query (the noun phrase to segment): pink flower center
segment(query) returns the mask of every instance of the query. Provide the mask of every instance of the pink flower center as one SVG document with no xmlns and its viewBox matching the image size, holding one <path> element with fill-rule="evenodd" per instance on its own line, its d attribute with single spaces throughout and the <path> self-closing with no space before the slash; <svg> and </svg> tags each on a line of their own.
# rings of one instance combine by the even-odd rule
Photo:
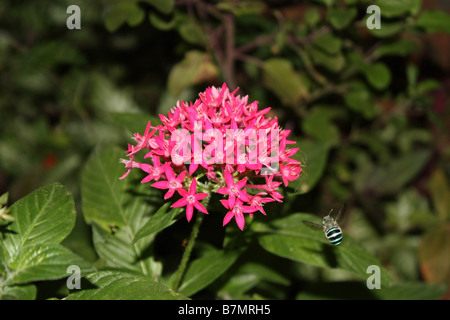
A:
<svg viewBox="0 0 450 320">
<path fill-rule="evenodd" d="M 236 186 L 232 186 L 229 188 L 230 194 L 234 195 L 238 195 L 239 194 L 239 190 Z"/>
<path fill-rule="evenodd" d="M 251 202 L 253 206 L 261 207 L 262 206 L 261 197 L 257 196 L 258 197 L 253 198 Z"/>
<path fill-rule="evenodd" d="M 237 205 L 234 206 L 232 211 L 236 214 L 238 214 L 236 215 L 242 214 L 242 210 L 241 206 Z"/>
<path fill-rule="evenodd" d="M 190 195 L 186 197 L 186 201 L 190 204 L 193 204 L 196 200 L 194 195 Z"/>
<path fill-rule="evenodd" d="M 176 180 L 171 180 L 169 183 L 169 188 L 172 189 L 177 189 L 182 187 L 182 185 Z"/>
</svg>

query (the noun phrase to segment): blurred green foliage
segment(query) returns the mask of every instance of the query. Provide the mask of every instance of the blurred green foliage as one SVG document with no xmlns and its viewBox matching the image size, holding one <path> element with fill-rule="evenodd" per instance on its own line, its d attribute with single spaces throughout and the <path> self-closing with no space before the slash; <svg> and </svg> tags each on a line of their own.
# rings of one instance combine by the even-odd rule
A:
<svg viewBox="0 0 450 320">
<path fill-rule="evenodd" d="M 450 15 L 442 11 L 422 10 L 422 0 L 377 1 L 381 14 L 381 29 L 368 29 L 366 8 L 373 3 L 367 0 L 261 1 L 114 0 L 104 1 L 73 0 L 9 1 L 0 2 L 0 195 L 8 191 L 10 204 L 39 187 L 58 181 L 68 188 L 74 197 L 78 215 L 74 230 L 62 244 L 99 269 L 105 266 L 122 267 L 127 271 L 112 275 L 105 271 L 90 276 L 90 281 L 113 291 L 98 292 L 98 298 L 120 298 L 120 285 L 142 279 L 129 271 L 165 277 L 161 264 L 178 263 L 181 242 L 190 226 L 181 222 L 159 236 L 178 244 L 161 254 L 148 229 L 137 242 L 134 236 L 147 221 L 146 210 L 156 211 L 163 203 L 128 198 L 139 211 L 132 213 L 118 205 L 100 213 L 95 210 L 96 190 L 105 185 L 114 185 L 105 199 L 111 199 L 132 186 L 117 185 L 115 179 L 120 176 L 119 151 L 100 146 L 119 145 L 124 150 L 133 132 L 143 132 L 148 118 L 168 111 L 178 99 L 191 100 L 207 86 L 225 82 L 262 106 L 271 106 L 271 116 L 277 116 L 287 129 L 291 129 L 301 149 L 297 156 L 304 164 L 302 177 L 286 193 L 286 203 L 267 205 L 268 216 L 258 219 L 249 235 L 240 237 L 249 243 L 250 254 L 239 258 L 240 251 L 227 252 L 215 249 L 218 239 L 207 242 L 215 231 L 204 231 L 203 257 L 195 260 L 179 293 L 192 297 L 297 299 L 326 298 L 432 299 L 444 296 L 450 280 L 450 121 L 449 74 L 433 60 L 427 41 L 429 35 L 450 33 Z M 292 228 L 294 233 L 309 235 L 298 223 L 302 212 L 313 212 L 320 216 L 347 201 L 347 208 L 342 225 L 345 232 L 371 253 L 382 265 L 395 285 L 379 292 L 370 292 L 358 281 L 364 274 L 353 245 L 343 246 L 337 264 L 330 264 L 325 255 L 308 254 L 309 250 L 319 250 L 320 241 L 302 240 L 297 236 L 283 234 L 280 228 Z M 67 295 L 30 285 L 6 287 L 4 297 L 43 298 Z M 136 291 L 150 289 L 139 297 L 184 298 L 146 279 Z M 66 26 L 68 4 L 78 5 L 81 10 L 81 30 L 69 30 Z M 13 223 L 2 199 L 1 230 Z M 145 252 L 148 245 L 155 255 L 147 255 L 138 266 L 132 263 Z M 34 271 L 24 275 L 21 284 L 43 279 L 32 275 Z M 80 292 L 69 297 L 84 299 L 93 298 L 91 294 Z M 175 223 L 170 219 L 158 222 L 163 229 Z M 204 270 L 204 283 L 195 278 L 197 270 Z M 99 176 L 103 164 L 111 176 Z M 214 262 L 227 267 L 219 275 Z M 63 272 L 58 268 L 53 279 L 60 277 Z M 50 244 L 63 251 L 59 241 Z M 228 240 L 233 232 L 227 230 L 224 237 Z M 124 233 L 124 225 L 134 233 Z"/>
</svg>

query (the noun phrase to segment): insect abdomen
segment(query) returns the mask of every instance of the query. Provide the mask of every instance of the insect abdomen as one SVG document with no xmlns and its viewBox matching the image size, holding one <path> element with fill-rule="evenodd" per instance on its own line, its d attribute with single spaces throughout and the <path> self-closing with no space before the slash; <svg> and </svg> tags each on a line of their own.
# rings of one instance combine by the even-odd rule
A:
<svg viewBox="0 0 450 320">
<path fill-rule="evenodd" d="M 338 227 L 334 227 L 326 231 L 326 236 L 331 243 L 336 246 L 340 244 L 342 240 L 342 232 L 340 228 Z"/>
</svg>

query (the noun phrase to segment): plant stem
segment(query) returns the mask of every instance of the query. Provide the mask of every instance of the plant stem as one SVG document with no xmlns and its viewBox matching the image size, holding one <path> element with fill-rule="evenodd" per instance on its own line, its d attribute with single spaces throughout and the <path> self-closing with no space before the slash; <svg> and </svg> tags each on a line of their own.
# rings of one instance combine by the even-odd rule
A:
<svg viewBox="0 0 450 320">
<path fill-rule="evenodd" d="M 172 286 L 173 290 L 178 290 L 179 287 L 185 273 L 188 262 L 197 237 L 199 232 L 200 226 L 203 220 L 204 214 L 199 211 L 196 217 L 195 222 L 189 238 L 179 266 L 175 278 L 175 280 Z M 210 193 L 207 197 L 202 200 L 202 203 L 206 209 L 210 198 Z"/>
</svg>

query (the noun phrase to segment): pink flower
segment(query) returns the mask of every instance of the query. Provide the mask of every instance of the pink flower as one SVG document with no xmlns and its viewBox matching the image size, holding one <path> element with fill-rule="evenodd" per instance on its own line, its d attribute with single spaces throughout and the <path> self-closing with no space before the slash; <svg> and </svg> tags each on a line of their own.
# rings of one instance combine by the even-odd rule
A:
<svg viewBox="0 0 450 320">
<path fill-rule="evenodd" d="M 224 172 L 224 178 L 227 185 L 227 187 L 223 187 L 218 189 L 216 192 L 220 194 L 226 195 L 227 194 L 229 195 L 228 202 L 230 207 L 233 207 L 235 202 L 236 198 L 238 198 L 244 201 L 248 201 L 248 198 L 246 190 L 241 190 L 245 185 L 247 181 L 247 179 L 245 178 L 236 183 L 234 181 L 233 175 L 226 170 Z"/>
<path fill-rule="evenodd" d="M 172 197 L 175 191 L 182 188 L 183 186 L 182 182 L 183 183 L 186 172 L 184 171 L 179 174 L 177 178 L 171 166 L 166 166 L 165 170 L 166 178 L 167 176 L 167 181 L 159 181 L 152 184 L 153 187 L 160 189 L 169 189 L 165 195 L 164 194 L 164 199 L 168 199 L 168 198 Z"/>
<path fill-rule="evenodd" d="M 263 205 L 268 202 L 272 202 L 276 200 L 272 198 L 263 198 L 260 196 L 267 195 L 267 193 L 265 192 L 261 192 L 257 194 L 253 196 L 252 196 L 249 202 L 251 207 L 255 209 L 255 211 L 258 210 L 265 215 L 266 215 L 266 213 L 263 208 Z M 252 216 L 252 213 L 250 213 L 250 216 Z"/>
<path fill-rule="evenodd" d="M 284 164 L 280 164 L 280 171 L 284 185 L 287 186 L 289 181 L 293 181 L 297 179 L 298 179 L 299 175 L 302 170 L 299 166 L 294 165 L 289 163 L 285 165 Z"/>
<path fill-rule="evenodd" d="M 140 166 L 140 164 L 135 162 L 134 161 L 134 154 L 130 154 L 130 160 L 122 159 L 120 159 L 120 162 L 125 164 L 125 168 L 128 170 L 118 179 L 123 179 L 128 176 L 128 175 L 131 171 L 132 168 L 136 168 Z"/>
<path fill-rule="evenodd" d="M 223 220 L 223 226 L 224 226 L 234 217 L 239 229 L 243 230 L 244 229 L 245 221 L 244 213 L 251 213 L 258 210 L 249 206 L 244 206 L 242 201 L 240 199 L 236 199 L 234 206 L 230 206 L 228 201 L 224 200 L 220 200 L 223 205 L 226 209 L 229 209 L 228 213 L 226 214 Z"/>
<path fill-rule="evenodd" d="M 165 164 L 161 166 L 160 162 L 160 158 L 156 156 L 153 156 L 153 164 L 155 165 L 151 166 L 150 164 L 139 164 L 139 167 L 145 172 L 150 173 L 146 177 L 141 180 L 141 183 L 146 183 L 152 180 L 158 181 L 163 173 L 164 173 L 166 164 Z"/>
<path fill-rule="evenodd" d="M 287 148 L 288 145 L 296 144 L 295 140 L 288 140 L 290 131 L 280 128 L 277 117 L 270 117 L 270 108 L 258 109 L 258 101 L 250 101 L 248 96 L 237 95 L 238 88 L 231 92 L 224 83 L 221 87 L 210 87 L 198 95 L 197 100 L 190 102 L 178 101 L 166 115 L 159 115 L 161 123 L 155 126 L 148 122 L 143 135 L 135 133 L 133 137 L 137 145 L 128 145 L 127 160 L 120 160 L 125 166 L 126 171 L 119 179 L 124 179 L 132 169 L 138 168 L 146 174 L 140 182 L 144 183 L 153 181 L 152 186 L 159 189 L 167 189 L 163 199 L 170 199 L 176 190 L 182 197 L 171 206 L 176 207 L 186 206 L 186 218 L 191 221 L 195 207 L 204 214 L 209 212 L 200 202 L 207 194 L 214 192 L 223 196 L 220 202 L 229 210 L 222 221 L 224 226 L 234 217 L 238 227 L 242 230 L 245 224 L 245 214 L 252 216 L 253 212 L 259 211 L 265 215 L 263 204 L 275 201 L 282 202 L 284 198 L 281 192 L 282 188 L 300 177 L 301 163 L 293 157 L 299 148 Z M 135 162 L 135 156 L 141 150 L 145 153 L 143 164 Z"/>
<path fill-rule="evenodd" d="M 208 193 L 196 193 L 197 187 L 197 182 L 194 178 L 190 186 L 189 193 L 183 189 L 178 189 L 178 192 L 183 198 L 176 201 L 171 207 L 179 207 L 186 206 L 186 217 L 189 222 L 193 215 L 193 208 L 196 208 L 203 213 L 208 214 L 206 208 L 198 201 L 203 199 L 208 196 Z"/>
<path fill-rule="evenodd" d="M 274 176 L 272 175 L 270 176 L 266 176 L 266 185 L 264 185 L 263 189 L 267 191 L 274 200 L 281 202 L 284 197 L 277 191 L 276 191 L 281 184 L 281 182 L 279 182 L 273 181 Z"/>
</svg>

